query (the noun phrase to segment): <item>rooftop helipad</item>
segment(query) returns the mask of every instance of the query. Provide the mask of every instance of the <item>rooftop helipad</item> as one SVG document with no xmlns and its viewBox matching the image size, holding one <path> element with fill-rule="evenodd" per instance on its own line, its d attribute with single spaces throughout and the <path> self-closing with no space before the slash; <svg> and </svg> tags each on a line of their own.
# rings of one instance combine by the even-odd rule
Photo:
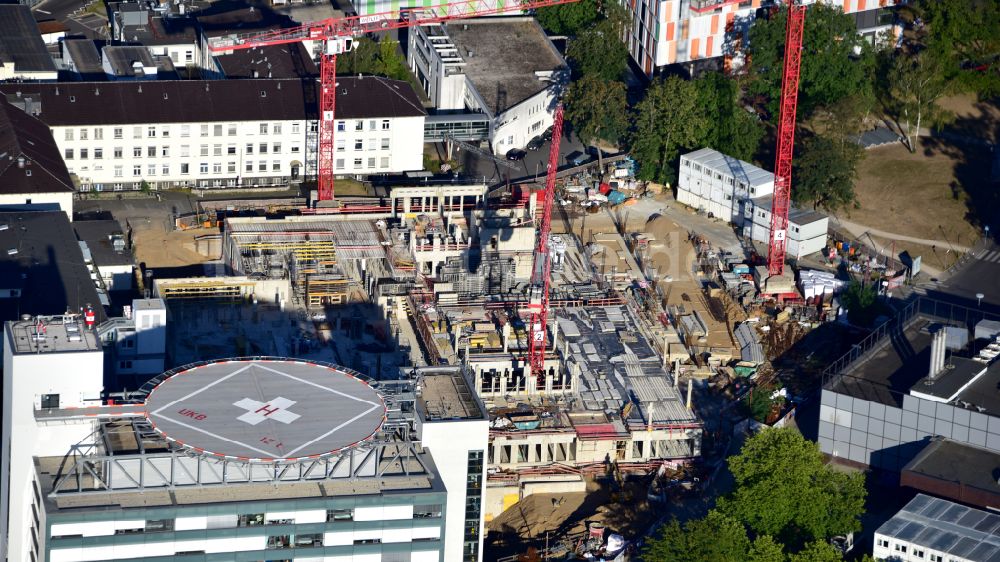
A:
<svg viewBox="0 0 1000 562">
<path fill-rule="evenodd" d="M 383 399 L 371 386 L 348 370 L 330 366 L 294 361 L 235 360 L 199 365 L 176 373 L 160 382 L 150 393 L 146 402 L 146 417 L 165 438 L 198 453 L 249 461 L 293 461 L 330 455 L 370 438 L 382 425 L 387 410 Z"/>
</svg>

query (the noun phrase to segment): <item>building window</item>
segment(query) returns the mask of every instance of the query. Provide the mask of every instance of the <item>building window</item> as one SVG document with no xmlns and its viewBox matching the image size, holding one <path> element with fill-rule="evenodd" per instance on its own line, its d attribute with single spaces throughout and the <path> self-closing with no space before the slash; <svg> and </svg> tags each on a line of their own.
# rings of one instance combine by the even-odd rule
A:
<svg viewBox="0 0 1000 562">
<path fill-rule="evenodd" d="M 381 538 L 373 538 L 369 539 L 355 539 L 353 542 L 354 545 L 360 545 L 381 544 L 382 541 Z"/>
<path fill-rule="evenodd" d="M 259 143 L 258 148 L 258 153 L 261 154 L 267 154 L 268 150 L 268 146 L 267 143 Z"/>
<path fill-rule="evenodd" d="M 279 160 L 276 160 L 272 161 L 272 171 L 276 172 L 280 172 L 281 170 L 281 165 Z"/>
<path fill-rule="evenodd" d="M 154 146 L 148 146 L 147 149 L 147 157 L 151 158 L 155 158 L 157 153 L 156 147 Z"/>
<path fill-rule="evenodd" d="M 133 147 L 133 157 L 136 158 L 141 158 L 142 156 L 142 152 L 141 147 Z"/>
<path fill-rule="evenodd" d="M 201 162 L 199 166 L 199 170 L 201 174 L 207 174 L 208 172 L 208 163 Z"/>
<path fill-rule="evenodd" d="M 337 131 L 340 132 L 345 132 L 346 130 L 346 123 L 343 121 L 338 121 L 337 124 Z M 68 140 L 72 140 L 71 137 L 70 139 L 66 139 Z"/>
<path fill-rule="evenodd" d="M 113 152 L 113 157 L 116 159 L 121 159 L 123 155 L 123 151 L 122 147 L 114 147 Z"/>
<path fill-rule="evenodd" d="M 230 155 L 236 155 L 237 151 L 237 148 L 235 144 L 229 144 L 227 147 L 227 154 Z"/>
<path fill-rule="evenodd" d="M 170 171 L 170 167 L 169 164 L 163 164 L 161 167 L 161 174 L 165 176 L 169 175 Z"/>
<path fill-rule="evenodd" d="M 267 170 L 267 161 L 263 160 L 262 160 L 258 162 L 258 171 L 261 172 L 266 172 Z"/>
<path fill-rule="evenodd" d="M 267 537 L 267 542 L 266 549 L 281 549 L 290 548 L 291 544 L 291 535 L 272 535 Z"/>
<path fill-rule="evenodd" d="M 295 122 L 291 124 L 291 132 L 294 134 L 300 134 L 300 123 Z M 338 130 L 342 130 L 340 127 L 340 123 L 343 123 L 339 121 L 338 126 Z"/>
<path fill-rule="evenodd" d="M 64 140 L 69 141 L 75 140 L 74 139 L 74 133 L 72 129 L 65 129 L 64 132 Z"/>
<path fill-rule="evenodd" d="M 336 159 L 336 169 L 339 170 L 343 170 L 345 165 L 345 160 L 343 159 Z"/>
<path fill-rule="evenodd" d="M 169 146 L 161 146 L 161 150 L 160 153 L 161 157 L 169 157 Z"/>
<path fill-rule="evenodd" d="M 264 524 L 264 513 L 257 513 L 253 514 L 247 514 L 239 515 L 237 521 L 237 527 L 247 527 L 260 526 Z"/>
<path fill-rule="evenodd" d="M 147 168 L 147 175 L 151 176 L 155 176 L 156 174 L 156 170 L 157 168 L 155 164 L 149 164 Z"/>
<path fill-rule="evenodd" d="M 296 548 L 323 547 L 323 533 L 304 533 L 295 535 L 295 539 L 294 543 Z"/>
<path fill-rule="evenodd" d="M 80 134 L 79 136 L 80 140 L 88 140 L 89 136 L 89 130 L 85 128 L 81 128 L 80 130 Z"/>
<path fill-rule="evenodd" d="M 223 128 L 221 124 L 215 124 L 213 127 L 213 135 L 217 137 L 218 137 L 222 136 L 223 132 Z"/>
<path fill-rule="evenodd" d="M 150 138 L 154 138 L 157 136 L 156 133 L 156 127 L 154 126 L 148 126 L 147 129 L 147 137 Z"/>
<path fill-rule="evenodd" d="M 200 145 L 200 156 L 204 156 L 202 157 L 208 156 L 209 152 L 209 148 L 208 145 Z"/>
<path fill-rule="evenodd" d="M 200 136 L 203 137 L 208 137 L 209 135 L 209 125 L 203 123 L 200 127 Z"/>
<path fill-rule="evenodd" d="M 75 159 L 74 158 L 74 149 L 64 149 L 64 159 L 69 160 Z"/>
<path fill-rule="evenodd" d="M 281 143 L 274 143 L 272 147 L 272 153 L 277 154 L 281 153 Z"/>
<path fill-rule="evenodd" d="M 103 140 L 103 128 L 99 127 L 95 127 L 94 130 L 94 139 L 97 140 Z"/>
<path fill-rule="evenodd" d="M 907 551 L 907 546 L 899 543 L 894 544 L 894 550 L 901 553 L 905 554 Z"/>
<path fill-rule="evenodd" d="M 367 168 L 372 169 L 374 169 L 376 164 L 376 158 L 372 157 L 367 159 Z"/>
<path fill-rule="evenodd" d="M 877 544 L 879 547 L 888 548 L 889 546 L 889 541 L 885 539 L 877 539 Z"/>
<path fill-rule="evenodd" d="M 359 151 L 363 150 L 363 140 L 359 139 L 356 139 L 354 143 L 354 149 L 355 151 Z"/>
<path fill-rule="evenodd" d="M 377 121 L 375 120 L 369 120 L 369 131 L 375 131 L 377 127 Z"/>
<path fill-rule="evenodd" d="M 248 160 L 245 164 L 245 171 L 249 173 L 253 171 L 253 162 Z"/>
<path fill-rule="evenodd" d="M 221 156 L 222 154 L 222 145 L 218 144 L 214 145 L 213 146 L 213 155 L 216 156 Z"/>
<path fill-rule="evenodd" d="M 214 174 L 218 174 L 222 172 L 222 165 L 220 162 L 216 162 L 212 164 L 212 171 Z"/>
<path fill-rule="evenodd" d="M 363 120 L 356 120 L 355 123 L 355 131 L 359 132 L 364 130 L 364 124 Z"/>
<path fill-rule="evenodd" d="M 180 156 L 185 158 L 190 156 L 190 146 L 188 145 L 182 145 L 180 149 Z"/>
<path fill-rule="evenodd" d="M 381 125 L 381 129 L 384 130 L 389 130 L 390 128 L 390 120 L 386 119 L 383 119 Z"/>
<path fill-rule="evenodd" d="M 123 177 L 123 166 L 121 165 L 118 165 L 114 166 L 114 177 Z"/>
<path fill-rule="evenodd" d="M 158 519 L 154 520 L 145 520 L 145 532 L 157 532 L 174 531 L 174 519 Z"/>
<path fill-rule="evenodd" d="M 185 175 L 189 173 L 189 164 L 187 163 L 181 163 L 180 166 L 180 174 Z"/>
<path fill-rule="evenodd" d="M 170 134 L 170 130 L 168 126 L 163 126 L 162 130 L 161 131 L 161 137 L 164 138 L 169 138 Z"/>
<path fill-rule="evenodd" d="M 227 165 L 227 173 L 236 173 L 236 162 L 228 162 Z"/>
<path fill-rule="evenodd" d="M 235 124 L 228 124 L 227 128 L 227 132 L 228 136 L 236 136 L 237 134 L 237 125 Z"/>
<path fill-rule="evenodd" d="M 442 504 L 421 504 L 419 505 L 414 505 L 413 511 L 414 511 L 413 515 L 414 519 L 433 518 L 440 518 L 442 515 Z"/>
<path fill-rule="evenodd" d="M 136 177 L 140 177 L 141 175 L 141 165 L 134 165 L 133 168 L 133 176 Z"/>
<path fill-rule="evenodd" d="M 345 150 L 345 140 L 339 138 L 336 142 L 336 152 L 344 152 Z"/>
<path fill-rule="evenodd" d="M 478 562 L 478 550 L 480 530 L 482 490 L 483 465 L 484 459 L 483 450 L 469 451 L 467 467 L 466 506 L 465 512 L 463 562 Z"/>
<path fill-rule="evenodd" d="M 354 516 L 354 509 L 333 509 L 331 510 L 327 510 L 327 516 L 326 518 L 327 522 L 333 522 L 352 521 Z"/>
<path fill-rule="evenodd" d="M 190 135 L 190 126 L 188 125 L 181 125 L 181 132 L 180 136 L 183 138 L 189 137 Z"/>
<path fill-rule="evenodd" d="M 268 134 L 268 124 L 266 123 L 260 123 L 259 126 L 259 134 L 264 135 Z"/>
<path fill-rule="evenodd" d="M 94 159 L 103 159 L 103 148 L 95 148 L 94 151 Z"/>
<path fill-rule="evenodd" d="M 113 138 L 119 140 L 123 138 L 123 130 L 121 127 L 117 127 L 113 129 Z"/>
<path fill-rule="evenodd" d="M 282 125 L 279 123 L 275 123 L 272 128 L 273 134 L 278 135 L 282 133 Z"/>
<path fill-rule="evenodd" d="M 142 137 L 142 127 L 140 126 L 135 126 L 133 127 L 133 131 L 132 138 L 135 139 L 141 139 Z"/>
<path fill-rule="evenodd" d="M 353 167 L 356 169 L 360 169 L 362 166 L 362 159 L 360 158 L 355 158 L 353 162 Z"/>
<path fill-rule="evenodd" d="M 245 153 L 249 155 L 253 155 L 253 144 L 251 143 L 247 143 L 245 147 Z"/>
<path fill-rule="evenodd" d="M 368 139 L 368 151 L 372 151 L 376 150 L 376 139 Z"/>
<path fill-rule="evenodd" d="M 922 559 L 925 557 L 925 552 L 922 550 L 915 548 L 913 552 L 913 556 L 917 558 Z"/>
<path fill-rule="evenodd" d="M 381 157 L 380 159 L 380 163 L 379 167 L 382 169 L 387 169 L 389 166 L 389 158 L 387 157 Z"/>
<path fill-rule="evenodd" d="M 389 150 L 390 146 L 390 139 L 388 138 L 382 138 L 381 140 L 380 149 L 383 150 Z"/>
<path fill-rule="evenodd" d="M 292 145 L 290 149 L 291 153 L 296 154 L 300 153 L 300 146 L 298 145 Z"/>
<path fill-rule="evenodd" d="M 59 394 L 42 394 L 41 397 L 41 409 L 52 409 L 59 408 Z"/>
</svg>

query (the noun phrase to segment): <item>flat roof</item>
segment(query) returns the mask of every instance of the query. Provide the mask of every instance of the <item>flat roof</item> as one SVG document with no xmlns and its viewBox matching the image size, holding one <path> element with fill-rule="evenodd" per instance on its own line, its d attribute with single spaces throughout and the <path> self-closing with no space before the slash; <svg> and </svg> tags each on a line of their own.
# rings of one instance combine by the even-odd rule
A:
<svg viewBox="0 0 1000 562">
<path fill-rule="evenodd" d="M 729 175 L 736 179 L 744 181 L 750 186 L 763 185 L 774 182 L 774 174 L 752 164 L 727 155 L 711 148 L 704 148 L 682 155 L 681 157 L 709 168 Z"/>
<path fill-rule="evenodd" d="M 56 316 L 54 317 L 34 317 L 29 320 L 12 321 L 7 324 L 8 338 L 15 354 L 37 354 L 55 352 L 99 351 L 103 349 L 95 331 L 86 329 L 82 318 L 78 316 Z"/>
<path fill-rule="evenodd" d="M 101 58 L 101 54 L 93 40 L 89 39 L 66 39 L 61 43 L 66 55 L 72 60 L 76 73 L 83 75 L 97 75 L 104 76 Z"/>
<path fill-rule="evenodd" d="M 109 45 L 102 48 L 102 55 L 111 68 L 115 76 L 142 76 L 145 74 L 137 73 L 132 64 L 138 62 L 144 67 L 156 67 L 153 57 L 145 46 L 135 45 Z"/>
<path fill-rule="evenodd" d="M 548 88 L 552 82 L 540 80 L 538 73 L 548 73 L 565 69 L 565 62 L 533 17 L 491 17 L 472 20 L 465 20 L 445 25 L 445 31 L 451 39 L 464 63 L 462 69 L 486 105 L 486 110 L 495 115 Z"/>
<path fill-rule="evenodd" d="M 878 529 L 876 534 L 915 544 L 960 558 L 982 562 L 1000 562 L 1000 515 L 922 494 L 918 495 Z"/>
<path fill-rule="evenodd" d="M 996 473 L 1000 466 L 1000 454 L 992 451 L 942 438 L 938 438 L 932 441 L 904 467 L 904 471 L 963 486 L 969 486 L 996 494 L 1000 494 L 1000 485 L 997 481 Z"/>
<path fill-rule="evenodd" d="M 368 440 L 381 428 L 386 415 L 386 405 L 382 397 L 359 374 L 344 368 L 322 365 L 300 361 L 228 360 L 195 367 L 175 373 L 162 381 L 150 392 L 146 402 L 146 417 L 165 438 L 197 453 L 248 461 L 291 461 L 328 456 Z"/>
<path fill-rule="evenodd" d="M 55 65 L 42 39 L 41 34 L 28 6 L 19 4 L 0 4 L 0 62 L 13 63 L 15 72 L 56 72 Z"/>
<path fill-rule="evenodd" d="M 112 237 L 124 237 L 123 231 L 119 223 L 115 220 L 95 220 L 91 221 L 77 221 L 73 223 L 73 228 L 78 239 L 86 243 L 95 264 L 99 267 L 103 266 L 130 265 L 135 264 L 132 250 L 126 247 L 122 252 L 116 251 L 112 241 Z"/>
<path fill-rule="evenodd" d="M 425 418 L 429 421 L 486 419 L 486 416 L 473 392 L 470 388 L 460 369 L 443 369 L 437 370 L 432 367 L 420 371 L 422 386 L 420 402 L 424 411 Z"/>
</svg>

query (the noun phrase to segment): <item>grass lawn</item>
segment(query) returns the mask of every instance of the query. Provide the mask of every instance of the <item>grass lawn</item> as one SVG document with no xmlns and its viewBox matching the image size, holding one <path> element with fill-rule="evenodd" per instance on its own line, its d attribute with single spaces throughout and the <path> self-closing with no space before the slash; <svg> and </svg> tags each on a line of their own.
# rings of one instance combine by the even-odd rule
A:
<svg viewBox="0 0 1000 562">
<path fill-rule="evenodd" d="M 891 233 L 936 240 L 946 240 L 953 244 L 970 246 L 979 238 L 979 231 L 970 221 L 970 214 L 976 212 L 976 194 L 989 189 L 990 158 L 987 149 L 944 145 L 934 139 L 922 139 L 925 148 L 911 154 L 901 143 L 868 150 L 865 159 L 860 163 L 855 187 L 860 209 L 850 209 L 847 219 Z"/>
<path fill-rule="evenodd" d="M 334 184 L 334 188 L 335 196 L 361 196 L 370 195 L 367 184 L 351 179 L 335 179 Z"/>
</svg>

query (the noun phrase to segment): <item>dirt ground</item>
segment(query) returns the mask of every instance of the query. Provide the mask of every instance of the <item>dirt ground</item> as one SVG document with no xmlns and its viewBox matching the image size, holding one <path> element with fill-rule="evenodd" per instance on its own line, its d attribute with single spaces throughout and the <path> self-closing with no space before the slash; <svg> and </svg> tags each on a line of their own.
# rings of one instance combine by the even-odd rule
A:
<svg viewBox="0 0 1000 562">
<path fill-rule="evenodd" d="M 591 480 L 588 484 L 588 491 L 560 494 L 534 494 L 520 501 L 487 524 L 488 532 L 487 543 L 495 544 L 514 541 L 522 545 L 526 542 L 539 539 L 543 541 L 548 532 L 552 539 L 584 532 L 589 522 L 602 522 L 609 530 L 627 537 L 633 537 L 645 532 L 658 516 L 657 511 L 645 500 L 646 486 L 637 482 L 626 482 L 622 492 L 610 492 L 607 487 Z"/>
<path fill-rule="evenodd" d="M 936 240 L 947 240 L 953 244 L 970 246 L 978 239 L 979 231 L 969 223 L 970 206 L 976 205 L 972 194 L 987 188 L 990 162 L 985 149 L 959 149 L 953 146 L 935 146 L 936 142 L 927 144 L 923 150 L 911 154 L 901 143 L 869 150 L 859 167 L 855 188 L 860 208 L 850 210 L 846 217 L 851 221 L 898 234 Z"/>
<path fill-rule="evenodd" d="M 944 98 L 939 101 L 938 105 L 945 110 L 952 113 L 955 119 L 944 128 L 949 132 L 956 134 L 971 136 L 985 139 L 997 143 L 1000 132 L 996 126 L 1000 121 L 1000 104 L 996 102 L 981 102 L 974 96 L 970 94 L 963 94 Z"/>
<path fill-rule="evenodd" d="M 138 263 L 145 263 L 148 268 L 176 267 L 185 266 L 207 262 L 211 258 L 201 255 L 195 251 L 194 241 L 197 236 L 218 233 L 218 229 L 205 229 L 205 228 L 168 232 L 157 226 L 144 229 L 136 229 L 133 234 L 133 245 Z"/>
</svg>

